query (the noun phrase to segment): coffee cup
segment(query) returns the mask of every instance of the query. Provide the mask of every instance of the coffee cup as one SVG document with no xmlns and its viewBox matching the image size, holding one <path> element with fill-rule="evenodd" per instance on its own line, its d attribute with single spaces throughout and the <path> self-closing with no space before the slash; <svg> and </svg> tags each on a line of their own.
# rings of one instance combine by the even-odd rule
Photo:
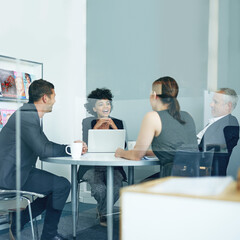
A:
<svg viewBox="0 0 240 240">
<path fill-rule="evenodd" d="M 82 143 L 76 142 L 78 143 L 73 143 L 70 145 L 66 146 L 65 150 L 67 154 L 71 155 L 73 159 L 77 159 L 81 157 L 82 151 Z M 68 151 L 68 148 L 72 149 L 71 150 L 71 152 Z"/>
</svg>

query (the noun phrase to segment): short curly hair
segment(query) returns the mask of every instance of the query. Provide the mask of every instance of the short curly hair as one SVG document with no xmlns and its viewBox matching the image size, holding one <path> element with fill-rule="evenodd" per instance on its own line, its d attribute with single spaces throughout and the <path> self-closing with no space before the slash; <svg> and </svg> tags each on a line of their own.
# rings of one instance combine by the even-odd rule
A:
<svg viewBox="0 0 240 240">
<path fill-rule="evenodd" d="M 113 97 L 114 97 L 110 90 L 106 88 L 97 88 L 91 92 L 87 97 L 87 103 L 83 105 L 86 108 L 87 112 L 96 117 L 98 117 L 97 116 L 96 112 L 93 111 L 93 107 L 94 108 L 97 101 L 97 100 L 106 99 L 110 101 L 111 107 L 111 111 L 113 107 L 112 102 Z"/>
</svg>

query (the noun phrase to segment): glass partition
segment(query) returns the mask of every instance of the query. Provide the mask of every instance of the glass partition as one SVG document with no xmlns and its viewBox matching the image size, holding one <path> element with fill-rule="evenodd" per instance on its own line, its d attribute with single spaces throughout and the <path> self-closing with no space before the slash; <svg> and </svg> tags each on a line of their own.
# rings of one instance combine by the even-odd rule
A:
<svg viewBox="0 0 240 240">
<path fill-rule="evenodd" d="M 239 97 L 240 87 L 238 83 L 239 73 L 239 21 L 239 1 L 223 1 L 219 0 L 201 1 L 139 1 L 135 1 L 112 1 L 110 5 L 109 1 L 102 1 L 98 3 L 94 1 L 88 1 L 87 16 L 87 82 L 86 96 L 97 88 L 109 88 L 114 96 L 111 116 L 123 120 L 127 131 L 128 141 L 136 141 L 138 136 L 143 119 L 146 113 L 152 110 L 149 99 L 153 81 L 164 76 L 171 76 L 176 80 L 179 86 L 178 100 L 182 111 L 186 111 L 191 115 L 195 123 L 197 134 L 203 130 L 209 119 L 213 118 L 211 111 L 211 105 L 214 92 L 221 88 L 230 88 L 235 90 Z M 235 178 L 237 176 L 239 148 L 239 143 L 232 150 L 227 170 L 227 174 Z M 140 182 L 147 176 L 159 171 L 159 166 L 135 167 L 135 181 Z M 240 117 L 239 102 L 231 113 L 239 121 Z M 85 187 L 81 196 L 90 197 L 90 187 Z M 208 63 L 214 58 L 213 64 Z M 125 172 L 129 170 L 124 166 Z M 87 116 L 92 116 L 88 112 Z"/>
<path fill-rule="evenodd" d="M 22 186 L 21 180 L 23 176 L 21 172 L 22 167 L 21 150 L 21 141 L 23 140 L 21 136 L 21 129 L 23 128 L 23 124 L 21 121 L 21 112 L 16 110 L 20 108 L 23 104 L 28 102 L 29 96 L 28 92 L 30 84 L 35 80 L 43 77 L 43 64 L 41 63 L 0 55 L 0 116 L 1 150 L 1 172 L 5 167 L 5 173 L 9 174 L 5 180 L 1 179 L 1 190 L 9 189 L 18 191 L 16 197 L 17 201 L 11 201 L 4 207 L 7 209 L 16 209 L 16 213 L 17 219 L 16 223 L 17 229 L 16 235 L 20 240 L 20 210 L 24 207 L 26 207 L 26 202 L 21 197 L 20 191 Z M 8 173 L 7 167 L 6 167 L 4 162 L 10 162 L 14 168 L 12 173 Z M 1 215 L 2 222 L 8 222 L 4 218 L 8 219 L 8 214 L 4 215 Z M 16 156 L 15 162 L 11 163 L 13 160 L 12 156 Z M 7 124 L 9 120 L 11 123 Z M 4 228 L 4 225 L 0 227 Z"/>
<path fill-rule="evenodd" d="M 100 1 L 88 0 L 86 12 L 87 18 L 87 35 L 82 44 L 86 43 L 86 69 L 76 69 L 80 65 L 85 65 L 82 60 L 72 66 L 71 57 L 74 53 L 66 54 L 70 59 L 68 65 L 59 60 L 56 69 L 61 68 L 62 79 L 47 79 L 56 86 L 56 103 L 52 109 L 53 113 L 45 115 L 43 130 L 50 141 L 70 145 L 76 140 L 83 140 L 89 145 L 89 130 L 98 129 L 98 131 L 107 129 L 124 130 L 125 137 L 124 150 L 134 149 L 145 115 L 150 112 L 159 112 L 155 105 L 156 101 L 173 101 L 176 97 L 182 110 L 189 114 L 194 123 L 194 136 L 202 132 L 213 117 L 211 110 L 215 92 L 221 88 L 234 89 L 239 97 L 240 92 L 239 77 L 240 54 L 239 50 L 240 34 L 240 2 L 236 0 L 178 1 L 160 0 L 124 0 Z M 37 162 L 37 167 L 66 178 L 71 182 L 72 191 L 63 210 L 59 230 L 64 236 L 81 238 L 84 234 L 97 238 L 102 235 L 107 239 L 120 239 L 121 224 L 121 188 L 133 183 L 141 183 L 151 175 L 164 172 L 165 176 L 170 175 L 171 165 L 165 164 L 165 169 L 151 163 L 151 156 L 143 159 L 150 162 L 145 166 L 130 166 L 121 162 L 108 172 L 109 166 L 104 163 L 114 159 L 114 151 L 110 160 L 104 157 L 96 160 L 97 164 L 87 164 L 90 151 L 79 159 L 73 159 L 64 152 L 64 158 L 47 160 Z M 1 83 L 0 96 L 0 135 L 9 118 L 23 104 L 28 102 L 27 91 L 27 73 L 32 81 L 43 77 L 43 64 L 0 55 L 0 79 Z M 211 16 L 210 5 L 216 13 L 215 18 L 218 30 L 215 36 L 218 47 L 214 46 L 215 56 L 214 80 L 210 77 L 209 60 L 212 56 L 209 41 L 210 20 Z M 163 91 L 151 86 L 157 78 L 169 76 L 175 79 L 179 87 L 178 96 L 163 96 Z M 16 147 L 16 189 L 20 189 L 21 183 L 20 179 L 21 175 L 20 167 L 21 161 L 20 142 L 24 141 L 21 136 L 19 112 L 16 116 Z M 227 175 L 236 178 L 239 164 L 240 147 L 234 143 L 227 168 Z M 240 120 L 240 107 L 239 102 L 232 111 L 233 121 Z M 25 95 L 17 90 L 15 80 L 21 75 Z M 108 193 L 115 197 L 111 200 L 114 204 L 113 212 L 108 213 L 107 204 Z M 155 151 L 158 143 L 152 144 L 159 131 L 152 138 L 147 150 Z M 178 141 L 183 136 L 189 136 L 185 133 L 191 128 L 182 130 L 184 135 L 177 134 L 173 137 Z M 107 189 L 107 179 L 114 178 L 110 193 Z M 163 150 L 155 157 L 161 160 L 168 157 Z M 19 200 L 16 207 L 18 214 L 18 231 L 21 225 L 19 214 Z M 55 73 L 48 67 L 48 77 L 55 77 Z M 105 135 L 100 143 L 104 145 L 107 140 Z M 174 158 L 170 151 L 164 151 L 170 154 L 173 163 Z M 140 209 L 137 218 L 143 218 Z M 39 224 L 43 226 L 45 214 Z M 113 218 L 113 222 L 108 221 L 109 214 Z M 166 136 L 170 135 L 171 126 L 169 132 L 165 132 Z M 94 100 L 91 106 L 89 98 Z M 4 78 L 8 72 L 10 77 Z M 208 176 L 212 172 L 208 168 Z M 11 84 L 15 86 L 11 91 Z M 67 164 L 60 162 L 65 160 Z M 79 193 L 77 187 L 81 187 Z M 172 207 L 167 205 L 165 209 Z"/>
</svg>

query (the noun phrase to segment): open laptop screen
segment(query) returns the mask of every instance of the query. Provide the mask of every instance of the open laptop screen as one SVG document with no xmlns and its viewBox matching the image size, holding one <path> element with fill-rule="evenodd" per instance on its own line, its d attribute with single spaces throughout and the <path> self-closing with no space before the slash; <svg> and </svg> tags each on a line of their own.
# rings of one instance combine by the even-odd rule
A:
<svg viewBox="0 0 240 240">
<path fill-rule="evenodd" d="M 115 152 L 117 148 L 124 148 L 125 142 L 125 137 L 126 133 L 124 129 L 118 130 L 107 129 L 107 130 L 100 129 L 96 129 L 96 130 L 92 129 L 88 130 L 88 152 L 109 152 L 107 153 Z"/>
</svg>

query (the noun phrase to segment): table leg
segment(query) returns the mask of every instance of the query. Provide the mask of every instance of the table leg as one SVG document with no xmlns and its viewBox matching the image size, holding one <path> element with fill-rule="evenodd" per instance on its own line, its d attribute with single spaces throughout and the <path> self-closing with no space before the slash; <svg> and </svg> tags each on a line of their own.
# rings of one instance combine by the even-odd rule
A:
<svg viewBox="0 0 240 240">
<path fill-rule="evenodd" d="M 107 169 L 107 224 L 108 240 L 112 240 L 113 238 L 113 168 L 112 166 L 108 166 Z"/>
<path fill-rule="evenodd" d="M 71 189 L 71 194 L 72 210 L 73 229 L 73 239 L 76 239 L 76 222 L 77 212 L 76 212 L 78 200 L 77 199 L 77 169 L 77 165 L 71 165 L 71 184 L 72 182 Z"/>
<path fill-rule="evenodd" d="M 128 166 L 128 182 L 129 184 L 127 185 L 131 185 L 134 184 L 134 167 L 132 166 Z"/>
</svg>

